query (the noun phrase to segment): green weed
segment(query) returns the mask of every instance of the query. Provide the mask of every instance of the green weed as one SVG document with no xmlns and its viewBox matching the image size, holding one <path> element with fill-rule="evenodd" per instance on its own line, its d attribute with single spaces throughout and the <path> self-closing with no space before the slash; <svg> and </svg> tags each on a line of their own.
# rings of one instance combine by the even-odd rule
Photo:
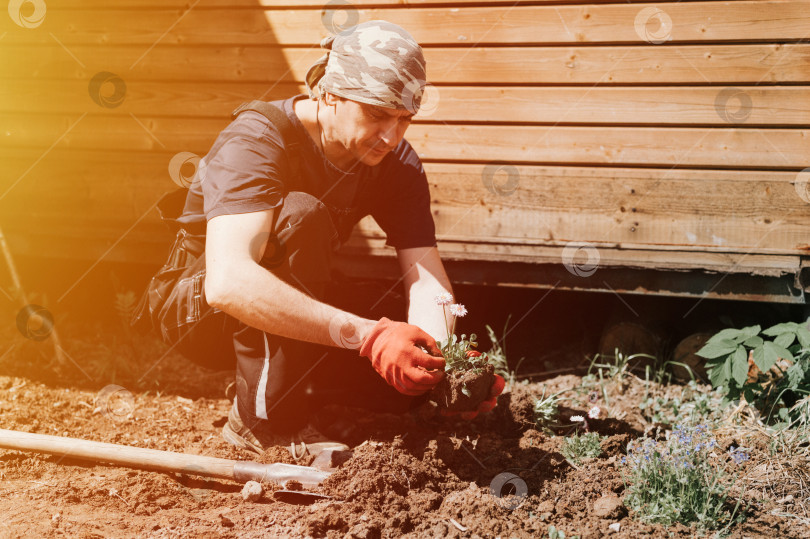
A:
<svg viewBox="0 0 810 539">
<path fill-rule="evenodd" d="M 601 442 L 603 439 L 597 432 L 587 432 L 582 434 L 577 434 L 565 438 L 561 449 L 561 453 L 567 460 L 575 465 L 579 466 L 584 458 L 594 458 L 599 457 L 602 453 Z"/>
<path fill-rule="evenodd" d="M 720 420 L 727 403 L 724 404 L 724 388 L 717 388 L 709 392 L 704 385 L 703 388 L 693 379 L 682 388 L 680 396 L 670 397 L 666 395 L 655 394 L 654 388 L 659 388 L 658 384 L 647 385 L 647 390 L 643 399 L 638 405 L 645 418 L 654 424 L 672 425 L 679 424 L 692 426 L 702 423 L 712 423 Z"/>
<path fill-rule="evenodd" d="M 505 343 L 505 339 L 509 322 L 511 315 L 509 315 L 505 323 L 501 338 L 498 338 L 492 327 L 488 325 L 485 326 L 492 345 L 487 354 L 489 361 L 495 367 L 495 373 L 502 376 L 510 387 L 516 383 L 516 372 L 525 358 L 521 358 L 517 363 L 514 370 L 510 369 L 508 364 Z"/>
<path fill-rule="evenodd" d="M 544 384 L 542 396 L 535 400 L 534 409 L 533 408 L 535 423 L 539 428 L 546 430 L 555 423 L 559 413 L 558 404 L 560 400 L 559 395 L 563 392 L 559 392 L 548 396 L 545 395 L 547 387 Z"/>
</svg>

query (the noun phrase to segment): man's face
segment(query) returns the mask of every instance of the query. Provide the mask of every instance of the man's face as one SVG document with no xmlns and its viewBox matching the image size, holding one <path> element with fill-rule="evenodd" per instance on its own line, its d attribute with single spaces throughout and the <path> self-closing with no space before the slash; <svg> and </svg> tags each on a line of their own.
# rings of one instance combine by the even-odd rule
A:
<svg viewBox="0 0 810 539">
<path fill-rule="evenodd" d="M 337 140 L 354 160 L 372 166 L 379 164 L 388 153 L 397 147 L 411 121 L 413 114 L 405 110 L 396 110 L 344 99 L 337 101 L 336 120 L 334 132 Z"/>
</svg>

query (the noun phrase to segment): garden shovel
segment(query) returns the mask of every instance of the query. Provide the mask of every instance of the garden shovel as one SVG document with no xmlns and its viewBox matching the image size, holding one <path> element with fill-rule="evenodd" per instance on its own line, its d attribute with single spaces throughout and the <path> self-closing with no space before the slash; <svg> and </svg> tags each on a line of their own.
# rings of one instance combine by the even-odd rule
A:
<svg viewBox="0 0 810 539">
<path fill-rule="evenodd" d="M 305 487 L 317 487 L 332 473 L 310 467 L 278 463 L 264 464 L 248 461 L 243 461 L 180 453 L 70 438 L 0 429 L 0 448 L 45 453 L 145 470 L 179 473 L 232 480 L 244 483 L 248 481 L 271 482 L 283 486 L 287 481 L 295 480 Z M 321 499 L 326 496 L 309 492 L 297 492 L 303 498 L 309 497 Z"/>
</svg>

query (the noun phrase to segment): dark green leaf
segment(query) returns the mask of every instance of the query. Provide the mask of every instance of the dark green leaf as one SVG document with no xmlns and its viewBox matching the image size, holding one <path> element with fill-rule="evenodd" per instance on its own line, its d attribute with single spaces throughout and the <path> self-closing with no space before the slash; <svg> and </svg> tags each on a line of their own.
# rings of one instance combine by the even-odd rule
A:
<svg viewBox="0 0 810 539">
<path fill-rule="evenodd" d="M 727 355 L 733 353 L 737 347 L 737 343 L 729 340 L 721 340 L 713 343 L 709 342 L 700 349 L 696 354 L 700 356 L 709 359 L 711 359 Z"/>
<path fill-rule="evenodd" d="M 750 348 L 755 348 L 762 345 L 764 341 L 761 337 L 757 336 L 754 336 L 749 338 L 744 341 L 743 342 L 744 345 Z"/>
<path fill-rule="evenodd" d="M 792 333 L 784 333 L 779 335 L 775 338 L 773 342 L 777 345 L 786 348 L 792 344 L 796 337 L 796 334 L 791 332 Z"/>
<path fill-rule="evenodd" d="M 799 326 L 794 322 L 788 322 L 784 323 L 781 323 L 771 327 L 761 332 L 767 336 L 776 336 L 785 333 L 795 333 Z"/>
<path fill-rule="evenodd" d="M 735 384 L 729 384 L 727 387 L 726 395 L 724 399 L 725 402 L 735 402 L 739 400 L 743 391 Z"/>
<path fill-rule="evenodd" d="M 748 354 L 743 346 L 738 346 L 732 357 L 732 377 L 739 386 L 741 386 L 746 382 L 748 374 Z"/>
<path fill-rule="evenodd" d="M 753 387 L 749 386 L 744 389 L 744 395 L 746 402 L 750 403 L 754 402 L 756 398 Z"/>
</svg>

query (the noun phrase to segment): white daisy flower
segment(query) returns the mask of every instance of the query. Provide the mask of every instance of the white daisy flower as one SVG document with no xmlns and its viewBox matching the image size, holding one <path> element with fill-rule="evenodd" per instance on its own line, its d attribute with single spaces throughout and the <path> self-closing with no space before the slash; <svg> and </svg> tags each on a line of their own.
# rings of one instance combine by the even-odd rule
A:
<svg viewBox="0 0 810 539">
<path fill-rule="evenodd" d="M 584 422 L 585 420 L 583 416 L 579 415 L 575 415 L 570 417 L 570 421 L 573 422 Z"/>
<path fill-rule="evenodd" d="M 451 304 L 450 307 L 450 313 L 454 316 L 458 317 L 462 317 L 467 314 L 467 310 L 463 304 Z"/>
<path fill-rule="evenodd" d="M 452 294 L 445 292 L 435 296 L 435 301 L 437 305 L 448 305 L 452 303 L 453 299 Z"/>
<path fill-rule="evenodd" d="M 588 415 L 589 418 L 594 419 L 598 418 L 601 412 L 601 410 L 598 406 L 594 406 L 589 410 Z"/>
</svg>

